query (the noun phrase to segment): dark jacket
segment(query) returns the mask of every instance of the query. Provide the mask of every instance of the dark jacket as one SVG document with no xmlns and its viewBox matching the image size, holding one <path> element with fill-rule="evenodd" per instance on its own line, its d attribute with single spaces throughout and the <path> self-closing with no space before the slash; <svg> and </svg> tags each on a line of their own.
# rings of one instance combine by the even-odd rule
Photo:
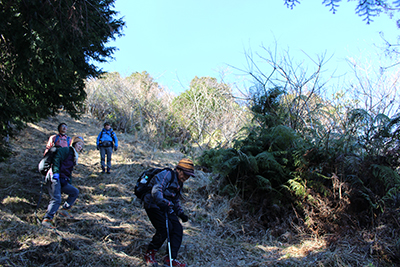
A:
<svg viewBox="0 0 400 267">
<path fill-rule="evenodd" d="M 71 178 L 73 169 L 76 164 L 75 159 L 75 152 L 74 148 L 70 147 L 63 147 L 58 149 L 53 159 L 52 171 L 53 175 L 55 173 L 59 173 L 60 182 L 62 186 L 68 184 L 66 183 L 71 183 Z"/>
<path fill-rule="evenodd" d="M 164 170 L 152 178 L 149 184 L 152 188 L 152 190 L 144 196 L 143 200 L 144 202 L 144 207 L 147 209 L 154 208 L 162 210 L 173 209 L 178 216 L 183 213 L 183 210 L 180 203 L 180 199 L 183 183 L 180 183 L 176 171 L 172 171 Z"/>
</svg>

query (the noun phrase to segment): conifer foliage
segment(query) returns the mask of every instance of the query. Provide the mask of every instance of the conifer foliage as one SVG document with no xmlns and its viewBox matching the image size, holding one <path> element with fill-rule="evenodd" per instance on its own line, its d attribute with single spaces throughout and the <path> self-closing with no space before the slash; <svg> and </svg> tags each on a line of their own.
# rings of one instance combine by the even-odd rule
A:
<svg viewBox="0 0 400 267">
<path fill-rule="evenodd" d="M 114 0 L 53 0 L 49 1 L 33 0 L 9 0 L 0 2 L 0 78 L 2 82 L 0 86 L 0 140 L 12 133 L 13 127 L 21 127 L 26 122 L 32 122 L 45 117 L 56 114 L 61 106 L 73 116 L 78 115 L 86 95 L 84 89 L 84 80 L 89 76 L 96 76 L 101 72 L 89 60 L 104 61 L 111 56 L 115 48 L 104 46 L 108 41 L 120 35 L 124 22 L 120 19 L 115 18 L 117 13 L 112 10 Z"/>
<path fill-rule="evenodd" d="M 356 2 L 355 10 L 355 13 L 361 17 L 363 17 L 363 19 L 368 24 L 372 22 L 374 17 L 378 16 L 380 13 L 394 10 L 399 7 L 399 1 L 397 0 L 390 1 L 384 0 L 379 0 L 369 1 L 359 0 L 353 2 Z M 334 15 L 340 7 L 340 3 L 345 1 L 339 0 L 322 0 L 322 4 L 329 8 L 329 9 Z M 302 2 L 299 0 L 284 0 L 284 4 L 289 8 L 293 8 Z"/>
</svg>

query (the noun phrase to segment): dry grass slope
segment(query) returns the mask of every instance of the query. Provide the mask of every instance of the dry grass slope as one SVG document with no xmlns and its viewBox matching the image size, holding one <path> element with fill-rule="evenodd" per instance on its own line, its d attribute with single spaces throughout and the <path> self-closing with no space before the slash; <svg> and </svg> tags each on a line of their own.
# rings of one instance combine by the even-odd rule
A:
<svg viewBox="0 0 400 267">
<path fill-rule="evenodd" d="M 102 127 L 100 123 L 86 116 L 79 120 L 74 120 L 62 113 L 57 117 L 48 119 L 36 124 L 30 124 L 12 143 L 14 154 L 8 162 L 0 163 L 0 205 L 1 209 L 0 266 L 145 266 L 142 256 L 153 233 L 153 229 L 140 204 L 132 193 L 138 174 L 150 166 L 162 167 L 166 166 L 173 167 L 184 155 L 174 150 L 159 151 L 138 140 L 135 136 L 118 133 L 120 148 L 113 156 L 113 169 L 111 175 L 99 174 L 99 156 L 95 143 L 97 135 Z M 251 220 L 232 220 L 229 216 L 234 205 L 234 200 L 229 200 L 213 193 L 210 181 L 216 179 L 215 175 L 197 171 L 197 177 L 186 182 L 184 206 L 190 216 L 190 221 L 184 224 L 184 238 L 179 259 L 191 266 L 369 266 L 375 266 L 374 260 L 370 255 L 371 247 L 360 247 L 358 242 L 343 237 L 332 247 L 327 247 L 326 237 L 312 238 L 299 233 L 295 236 L 289 233 L 278 238 L 273 238 L 269 233 L 250 224 Z M 47 138 L 54 133 L 59 122 L 66 122 L 69 126 L 68 135 L 82 135 L 86 141 L 86 147 L 74 172 L 73 183 L 80 189 L 80 196 L 72 211 L 77 220 L 69 221 L 56 217 L 57 231 L 44 228 L 38 223 L 34 214 L 39 197 L 43 196 L 37 212 L 39 219 L 43 216 L 49 200 L 46 188 L 41 194 L 41 177 L 37 171 L 37 164 L 41 157 Z M 160 261 L 166 250 L 165 244 L 157 257 Z"/>
</svg>

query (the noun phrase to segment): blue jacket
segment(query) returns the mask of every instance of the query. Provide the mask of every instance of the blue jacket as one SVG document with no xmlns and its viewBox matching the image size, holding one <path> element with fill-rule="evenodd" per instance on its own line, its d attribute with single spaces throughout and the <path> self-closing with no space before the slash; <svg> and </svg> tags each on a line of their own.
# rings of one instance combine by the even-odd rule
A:
<svg viewBox="0 0 400 267">
<path fill-rule="evenodd" d="M 110 130 L 106 130 L 104 127 L 103 129 L 99 134 L 96 142 L 97 146 L 102 146 L 100 145 L 106 141 L 110 141 L 113 142 L 113 146 L 116 147 L 118 147 L 118 139 L 116 135 L 113 131 L 111 127 Z"/>
<path fill-rule="evenodd" d="M 143 199 L 144 203 L 144 207 L 147 209 L 152 208 L 156 208 L 162 210 L 169 209 L 173 209 L 176 215 L 180 216 L 179 215 L 183 213 L 183 210 L 180 203 L 180 197 L 183 184 L 178 181 L 178 175 L 176 171 L 172 171 L 164 170 L 152 178 L 148 185 L 152 187 L 152 190 L 145 195 Z"/>
</svg>

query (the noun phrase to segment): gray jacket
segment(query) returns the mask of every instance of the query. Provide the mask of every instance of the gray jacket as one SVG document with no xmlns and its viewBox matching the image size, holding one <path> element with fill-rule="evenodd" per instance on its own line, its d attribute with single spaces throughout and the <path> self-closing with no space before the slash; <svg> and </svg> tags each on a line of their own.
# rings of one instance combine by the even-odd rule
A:
<svg viewBox="0 0 400 267">
<path fill-rule="evenodd" d="M 172 171 L 164 170 L 159 173 L 152 178 L 149 184 L 152 188 L 152 190 L 144 196 L 143 200 L 145 209 L 156 208 L 162 210 L 167 210 L 169 211 L 174 210 L 175 214 L 179 216 L 179 215 L 183 213 L 183 210 L 180 203 L 180 197 L 183 184 L 178 181 L 178 175 L 176 171 Z"/>
</svg>

